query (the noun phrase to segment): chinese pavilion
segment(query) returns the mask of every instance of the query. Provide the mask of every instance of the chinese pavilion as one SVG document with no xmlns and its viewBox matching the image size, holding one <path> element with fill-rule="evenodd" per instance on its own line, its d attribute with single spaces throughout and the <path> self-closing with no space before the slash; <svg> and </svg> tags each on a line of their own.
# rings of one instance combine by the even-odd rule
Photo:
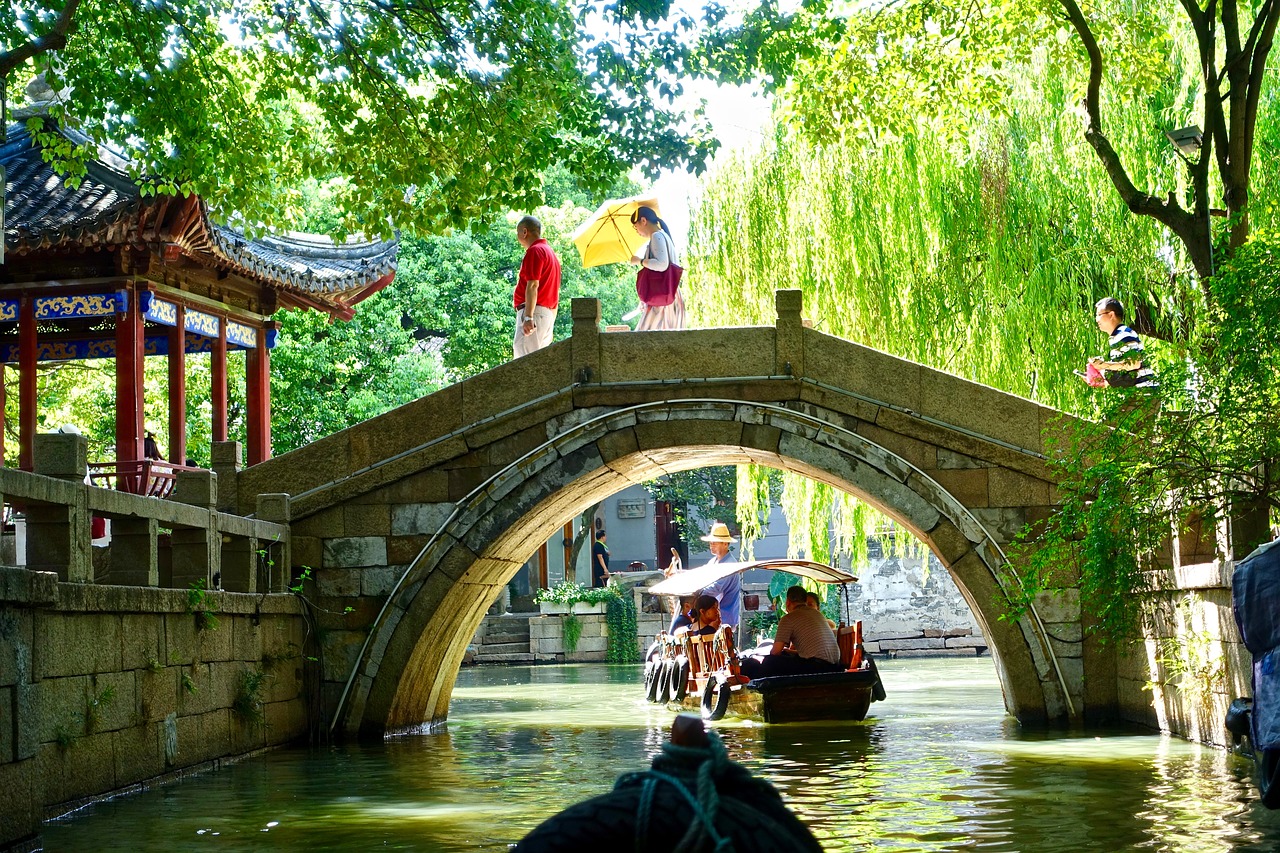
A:
<svg viewBox="0 0 1280 853">
<path fill-rule="evenodd" d="M 212 222 L 207 205 L 197 196 L 144 195 L 123 159 L 101 146 L 78 187 L 69 186 L 49 167 L 24 124 L 14 124 L 0 148 L 0 164 L 7 179 L 4 207 L 4 255 L 0 270 L 0 374 L 16 365 L 19 375 L 19 466 L 31 470 L 37 419 L 36 367 L 39 362 L 100 358 L 115 358 L 117 467 L 121 470 L 144 457 L 143 359 L 150 356 L 168 359 L 169 458 L 180 464 L 186 457 L 186 354 L 212 353 L 212 440 L 227 440 L 227 353 L 246 353 L 247 461 L 250 466 L 271 457 L 270 353 L 279 325 L 269 318 L 281 308 L 315 309 L 348 321 L 356 304 L 390 283 L 396 271 L 396 241 L 335 243 L 327 238 L 298 234 L 251 239 L 239 230 Z M 78 145 L 88 139 L 42 115 L 47 125 Z"/>
</svg>

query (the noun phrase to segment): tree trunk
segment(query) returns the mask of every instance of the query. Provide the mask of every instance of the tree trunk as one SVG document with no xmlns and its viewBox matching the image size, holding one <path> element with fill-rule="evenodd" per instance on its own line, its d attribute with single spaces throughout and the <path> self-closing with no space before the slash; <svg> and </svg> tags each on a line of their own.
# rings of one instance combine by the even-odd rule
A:
<svg viewBox="0 0 1280 853">
<path fill-rule="evenodd" d="M 577 582 L 576 571 L 579 556 L 584 546 L 594 542 L 594 519 L 603 502 L 597 502 L 585 510 L 578 517 L 578 528 L 573 541 L 569 563 L 565 568 L 565 580 L 571 582 Z M 590 574 L 588 573 L 588 584 L 590 580 Z"/>
</svg>

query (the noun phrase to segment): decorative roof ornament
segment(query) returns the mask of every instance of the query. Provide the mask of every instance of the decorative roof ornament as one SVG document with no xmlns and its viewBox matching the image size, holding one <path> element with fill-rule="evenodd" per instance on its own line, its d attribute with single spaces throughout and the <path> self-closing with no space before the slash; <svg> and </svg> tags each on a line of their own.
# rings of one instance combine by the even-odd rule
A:
<svg viewBox="0 0 1280 853">
<path fill-rule="evenodd" d="M 70 88 L 56 89 L 47 81 L 46 72 L 42 71 L 30 80 L 25 88 L 26 103 L 13 109 L 13 120 L 24 121 L 32 117 L 49 115 L 51 106 L 66 102 Z"/>
<path fill-rule="evenodd" d="M 9 125 L 6 140 L 0 147 L 0 168 L 8 171 L 9 183 L 3 234 L 10 254 L 72 250 L 97 250 L 124 245 L 168 245 L 171 250 L 208 269 L 237 274 L 279 294 L 287 306 L 317 308 L 341 319 L 351 319 L 355 305 L 391 282 L 397 266 L 398 240 L 353 239 L 339 243 L 323 236 L 290 232 L 252 237 L 241 230 L 212 221 L 205 203 L 196 196 L 142 196 L 125 159 L 108 147 L 97 145 L 97 156 L 86 164 L 87 172 L 75 187 L 58 179 L 24 124 Z M 56 131 L 77 145 L 91 142 L 83 133 L 55 123 Z M 35 91 L 39 97 L 47 97 L 48 85 Z"/>
</svg>

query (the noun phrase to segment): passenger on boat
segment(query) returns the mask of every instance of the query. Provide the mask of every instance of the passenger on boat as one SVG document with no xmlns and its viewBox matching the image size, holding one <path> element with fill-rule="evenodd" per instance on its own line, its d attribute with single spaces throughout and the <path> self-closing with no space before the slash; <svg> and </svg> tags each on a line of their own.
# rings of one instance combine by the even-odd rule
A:
<svg viewBox="0 0 1280 853">
<path fill-rule="evenodd" d="M 840 650 L 835 636 L 821 612 L 806 606 L 806 591 L 800 586 L 788 587 L 785 606 L 787 613 L 781 618 L 770 653 L 762 658 L 744 657 L 741 662 L 741 672 L 750 678 L 830 672 L 840 672 Z M 788 644 L 794 648 L 787 652 Z"/>
<path fill-rule="evenodd" d="M 696 600 L 694 607 L 695 620 L 688 630 L 695 635 L 706 635 L 713 634 L 722 624 L 720 605 L 714 596 L 702 593 Z"/>
<path fill-rule="evenodd" d="M 671 623 L 667 633 L 674 634 L 678 630 L 692 625 L 696 618 L 695 607 L 697 595 L 685 595 L 679 597 L 678 611 Z"/>
<path fill-rule="evenodd" d="M 806 606 L 810 608 L 821 612 L 821 606 L 818 595 L 812 591 L 806 593 Z M 833 632 L 838 628 L 837 623 L 827 617 L 826 622 Z"/>
</svg>

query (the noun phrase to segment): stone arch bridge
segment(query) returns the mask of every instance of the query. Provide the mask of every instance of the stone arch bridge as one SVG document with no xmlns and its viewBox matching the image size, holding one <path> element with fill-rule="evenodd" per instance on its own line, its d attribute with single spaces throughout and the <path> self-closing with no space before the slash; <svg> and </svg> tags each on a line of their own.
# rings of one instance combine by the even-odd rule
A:
<svg viewBox="0 0 1280 853">
<path fill-rule="evenodd" d="M 1041 438 L 1059 414 L 1035 403 L 809 329 L 802 323 L 799 291 L 781 291 L 775 326 L 622 334 L 601 333 L 598 302 L 574 299 L 571 338 L 240 473 L 233 488 L 247 514 L 259 493 L 289 493 L 293 565 L 314 568 L 322 611 L 326 705 L 335 731 L 375 735 L 443 722 L 464 651 L 490 604 L 539 544 L 557 533 L 566 519 L 630 484 L 695 467 L 751 462 L 806 474 L 873 503 L 929 545 L 954 578 L 990 641 L 1008 710 L 1025 723 L 1073 722 L 1111 714 L 1117 701 L 1112 653 L 1087 639 L 1074 591 L 1042 599 L 1020 621 L 1001 620 L 1006 545 L 1025 523 L 1046 517 L 1056 497 Z"/>
</svg>

